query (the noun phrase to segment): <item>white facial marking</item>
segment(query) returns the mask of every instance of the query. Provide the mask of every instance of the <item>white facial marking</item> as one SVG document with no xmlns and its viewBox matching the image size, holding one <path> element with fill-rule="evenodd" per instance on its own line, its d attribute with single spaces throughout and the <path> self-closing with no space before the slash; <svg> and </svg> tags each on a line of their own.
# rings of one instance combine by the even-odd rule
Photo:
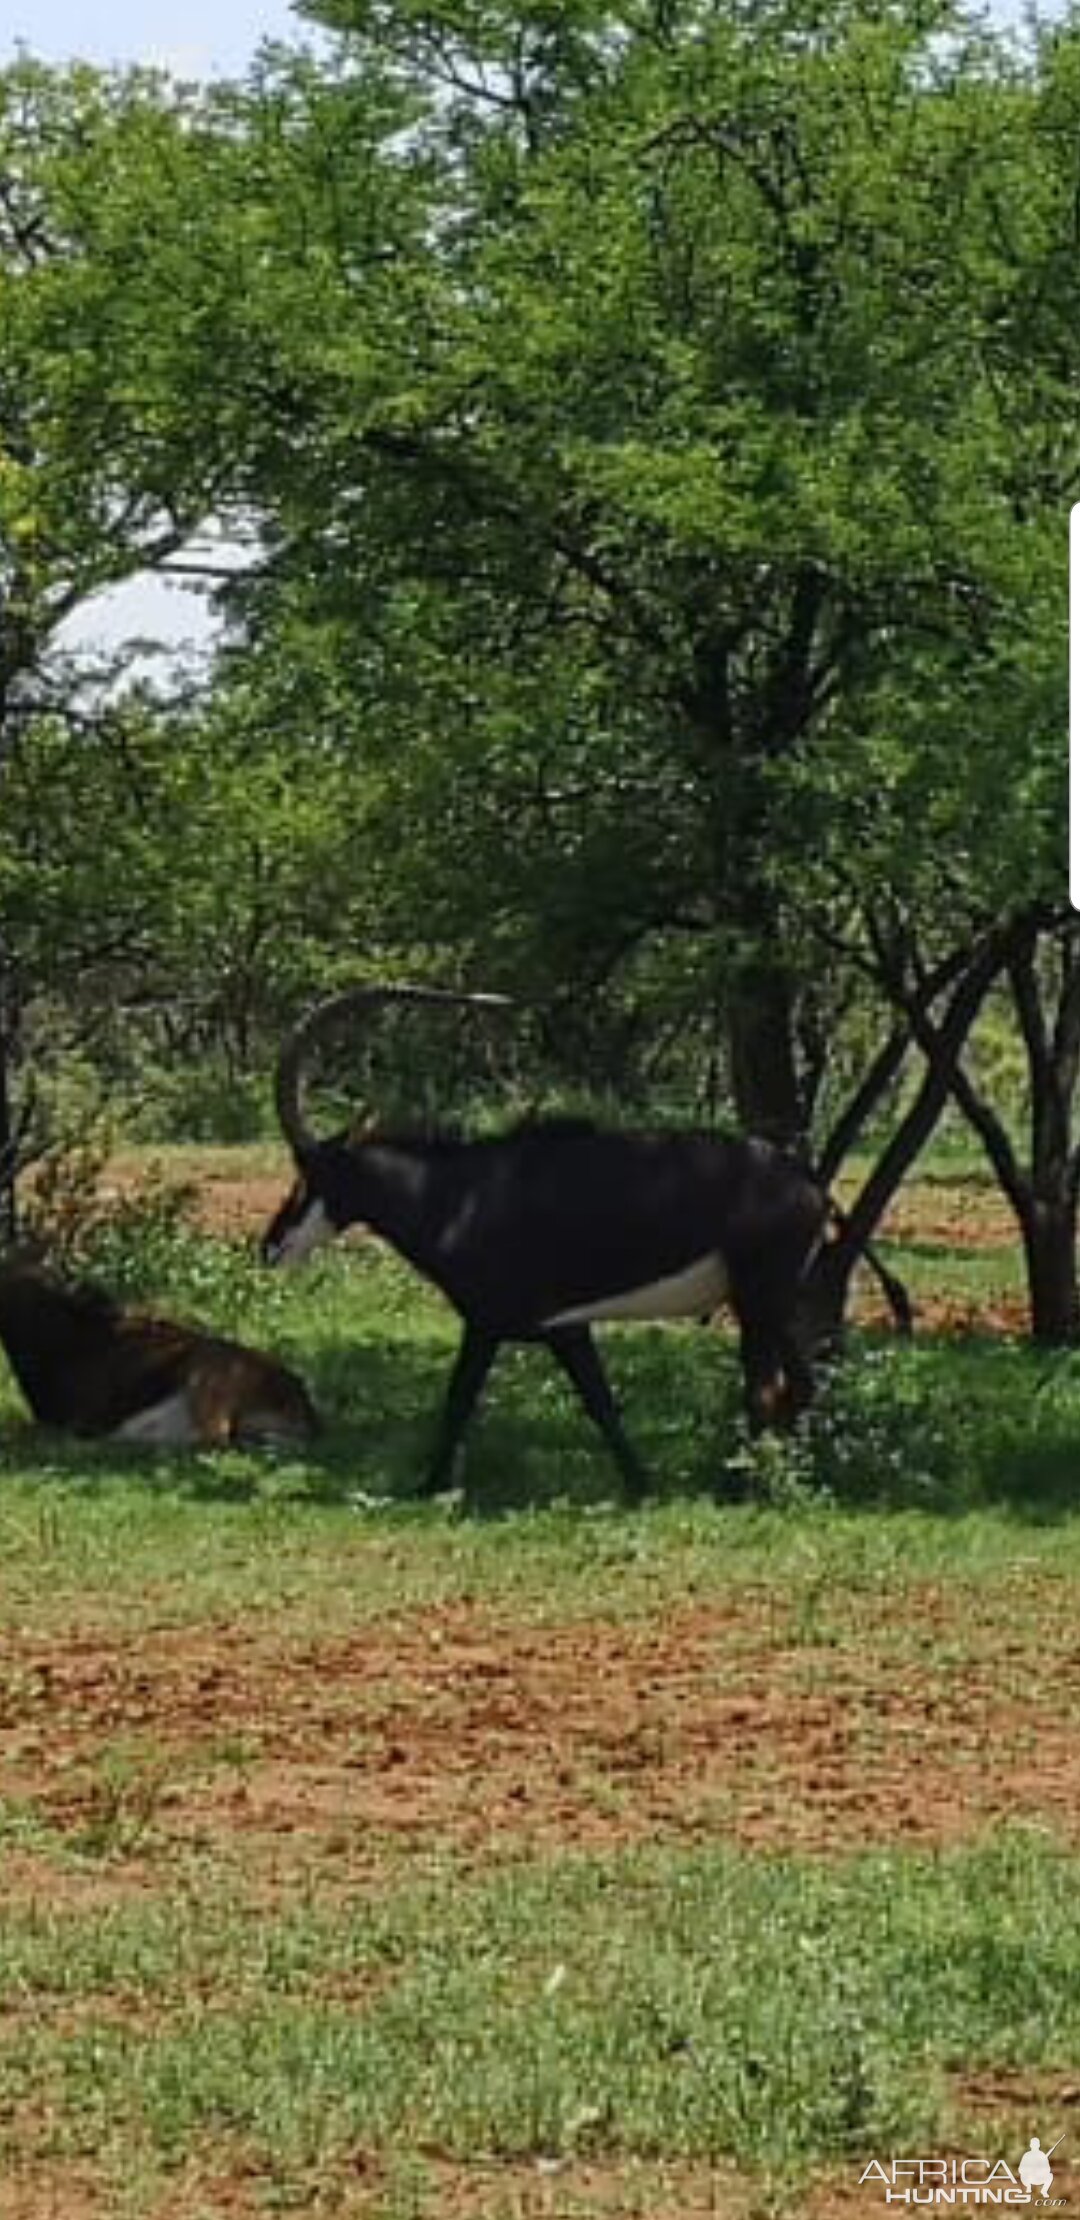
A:
<svg viewBox="0 0 1080 2220">
<path fill-rule="evenodd" d="M 135 1414 L 112 1431 L 111 1439 L 150 1446 L 180 1446 L 194 1444 L 199 1437 L 186 1392 L 182 1390 Z"/>
<path fill-rule="evenodd" d="M 302 1262 L 317 1249 L 333 1240 L 335 1229 L 320 1201 L 313 1199 L 306 1207 L 302 1216 L 283 1234 L 276 1247 L 274 1262 L 292 1265 Z"/>
<path fill-rule="evenodd" d="M 718 1306 L 728 1294 L 728 1279 L 722 1260 L 715 1252 L 710 1252 L 679 1272 L 613 1295 L 597 1297 L 564 1310 L 542 1321 L 546 1327 L 605 1320 L 632 1320 L 651 1321 L 701 1315 Z"/>
</svg>

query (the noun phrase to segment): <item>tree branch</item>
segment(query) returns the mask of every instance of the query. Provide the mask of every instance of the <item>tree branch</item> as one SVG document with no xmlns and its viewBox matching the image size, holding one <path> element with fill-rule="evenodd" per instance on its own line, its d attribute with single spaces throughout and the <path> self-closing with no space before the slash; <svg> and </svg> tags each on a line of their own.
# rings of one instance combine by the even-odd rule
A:
<svg viewBox="0 0 1080 2220">
<path fill-rule="evenodd" d="M 834 1126 L 816 1161 L 816 1174 L 823 1186 L 829 1187 L 883 1094 L 900 1072 L 910 1046 L 911 1033 L 909 1024 L 905 1022 L 894 1026 Z"/>
</svg>

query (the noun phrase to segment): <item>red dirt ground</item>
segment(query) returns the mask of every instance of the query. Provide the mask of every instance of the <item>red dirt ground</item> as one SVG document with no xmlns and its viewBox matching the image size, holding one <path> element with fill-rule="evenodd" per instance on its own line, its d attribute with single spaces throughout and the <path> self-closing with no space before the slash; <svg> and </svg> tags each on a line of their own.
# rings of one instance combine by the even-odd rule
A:
<svg viewBox="0 0 1080 2220">
<path fill-rule="evenodd" d="M 930 1585 L 904 1595 L 902 1641 L 890 1651 L 876 1596 L 846 1600 L 843 1646 L 796 1624 L 766 1589 L 685 1605 L 662 1622 L 517 1624 L 471 1602 L 401 1614 L 329 1639 L 257 1618 L 187 1629 L 159 1624 L 121 1636 L 88 1629 L 7 1637 L 0 1693 L 3 1793 L 40 1818 L 66 1848 L 86 1848 L 96 1829 L 99 1858 L 75 1861 L 27 1848 L 5 1860 L 5 1896 L 82 1909 L 167 1885 L 174 1860 L 207 1846 L 247 1893 L 278 1901 L 296 1890 L 384 1884 L 405 1866 L 451 1849 L 467 1866 L 550 1848 L 606 1848 L 652 1840 L 720 1840 L 832 1852 L 863 1843 L 943 1843 L 978 1834 L 1005 1813 L 1075 1841 L 1080 1830 L 1080 1640 L 1042 1652 L 1039 1631 L 1000 1597 L 1002 1621 L 965 1623 L 962 1656 L 933 1664 L 962 1601 Z M 564 2166 L 452 2164 L 429 2153 L 422 2214 L 445 2220 L 762 2220 L 862 2220 L 884 2206 L 851 2174 L 828 2173 L 788 2201 L 725 2169 L 573 2161 Z M 138 2220 L 254 2220 L 266 2211 L 266 2176 L 223 2148 L 175 2180 Z M 115 2220 L 94 2165 L 33 2158 L 31 2134 L 21 2175 L 0 2182 L 0 2220 Z M 991 2123 L 1016 2116 L 1018 2134 L 1080 2100 L 1076 2078 L 1027 2076 L 957 2084 L 957 2111 L 999 2146 Z M 391 2209 L 386 2162 L 358 2151 L 353 2175 L 313 2184 L 299 2207 L 319 2220 L 382 2220 Z"/>
<path fill-rule="evenodd" d="M 388 2164 L 360 2150 L 351 2159 L 352 2183 L 335 2170 L 333 2182 L 301 2184 L 287 2206 L 320 2220 L 382 2220 L 389 2211 L 412 2210 L 444 2220 L 765 2220 L 868 2220 L 890 2211 L 878 2182 L 859 2183 L 865 2161 L 855 2161 L 846 2175 L 832 2170 L 801 2184 L 797 2192 L 769 2189 L 729 2167 L 687 2163 L 664 2165 L 628 2160 L 616 2165 L 599 2161 L 451 2163 L 435 2154 L 420 2154 L 424 2201 L 413 2206 L 386 2200 L 393 2177 Z M 189 2167 L 177 2174 L 140 2220 L 265 2220 L 268 2209 L 266 2176 L 258 2167 L 222 2152 L 216 2164 Z M 47 2170 L 0 2183 L 0 2220 L 114 2220 L 91 2165 L 55 2163 Z M 1040 2084 L 1031 2083 L 1016 2117 L 998 2106 L 985 2131 L 934 2154 L 942 2156 L 1004 2155 L 1015 2168 L 1035 2120 L 1057 2122 L 1072 2118 L 1052 2076 Z M 1054 2193 L 1075 2210 L 1080 2180 L 1072 2162 L 1055 2164 Z"/>
<path fill-rule="evenodd" d="M 882 1842 L 940 1843 L 978 1833 L 1004 1814 L 1080 1838 L 1080 1649 L 1041 1660 L 1004 1627 L 944 1672 L 878 1649 L 873 1605 L 842 1647 L 800 1636 L 764 1598 L 682 1608 L 662 1624 L 588 1622 L 530 1628 L 461 1603 L 321 1641 L 259 1626 L 145 1630 L 134 1637 L 10 1638 L 0 1692 L 5 1792 L 75 1843 L 103 1827 L 168 1845 L 213 1838 L 273 1887 L 316 1860 L 324 1879 L 352 1880 L 443 1844 L 476 1861 L 556 1847 L 601 1848 L 638 1840 L 718 1840 L 829 1851 Z M 940 1638 L 940 1598 L 904 1598 L 905 1638 L 923 1613 Z"/>
<path fill-rule="evenodd" d="M 128 1637 L 87 1629 L 6 1636 L 0 1683 L 0 1791 L 41 1820 L 62 1848 L 105 1847 L 99 1857 L 74 1860 L 27 1847 L 5 1853 L 4 1895 L 85 1909 L 166 1885 L 171 1862 L 207 1844 L 249 1892 L 278 1899 L 318 1878 L 321 1890 L 379 1881 L 446 1849 L 475 1866 L 540 1851 L 694 1839 L 830 1853 L 896 1841 L 936 1845 L 980 1834 L 1005 1815 L 1080 1841 L 1080 1640 L 1047 1654 L 1021 1612 L 942 1643 L 964 1602 L 930 1588 L 905 1595 L 899 1652 L 877 1597 L 846 1599 L 841 1644 L 832 1628 L 816 1640 L 765 1590 L 683 1606 L 663 1622 L 520 1624 L 466 1602 L 383 1619 L 352 1634 L 321 1638 L 257 1618 L 190 1629 L 148 1625 Z M 441 2220 L 750 2220 L 859 2220 L 885 2207 L 850 2170 L 763 2207 L 761 2184 L 709 2167 L 451 2165 L 428 2157 Z M 924 1243 L 994 1252 L 1016 1239 L 1006 1212 L 982 1190 L 965 1199 L 928 1186 L 905 1191 L 888 1231 Z M 45 2161 L 0 2184 L 0 2220 L 113 2220 L 93 2165 Z M 266 2211 L 266 2182 L 237 2154 L 219 2151 L 211 2170 L 179 2176 L 144 2220 L 252 2220 Z M 957 2085 L 957 2113 L 976 2123 L 1078 2120 L 1080 2081 L 993 2076 Z M 198 1219 L 214 1231 L 249 1238 L 267 1221 L 287 1175 L 230 1173 L 227 1163 L 201 1182 Z M 388 2183 L 382 2162 L 357 2153 L 354 2184 L 313 2185 L 303 2209 L 319 2220 L 382 2220 Z M 1023 1331 L 1023 1302 L 997 1292 L 991 1301 L 921 1304 L 920 1323 L 942 1330 Z M 1054 2186 L 1075 2205 L 1080 2188 L 1063 2170 Z"/>
</svg>

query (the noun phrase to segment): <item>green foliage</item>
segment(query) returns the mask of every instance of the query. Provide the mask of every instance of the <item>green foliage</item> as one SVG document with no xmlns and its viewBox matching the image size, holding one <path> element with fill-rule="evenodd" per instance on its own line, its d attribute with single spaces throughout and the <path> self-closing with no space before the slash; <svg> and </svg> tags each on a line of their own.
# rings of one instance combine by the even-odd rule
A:
<svg viewBox="0 0 1080 2220">
<path fill-rule="evenodd" d="M 118 1109 L 125 1135 L 134 1141 L 237 1145 L 271 1137 L 275 1130 L 264 1077 L 234 1071 L 212 1050 L 195 1066 L 162 1057 L 160 1051 L 152 1062 L 139 1055 L 133 1089 L 134 1105 L 126 1108 L 121 1094 Z"/>
<path fill-rule="evenodd" d="M 240 1311 L 272 1313 L 283 1288 L 257 1265 L 254 1256 L 231 1241 L 207 1238 L 192 1221 L 193 1182 L 152 1171 L 117 1191 L 110 1178 L 108 1150 L 102 1142 L 88 1139 L 76 1146 L 55 1150 L 38 1170 L 27 1214 L 27 1233 L 48 1262 L 67 1276 L 99 1282 L 122 1300 L 179 1305 L 193 1318 L 228 1331 Z"/>
<path fill-rule="evenodd" d="M 858 983 L 837 949 L 861 900 L 888 894 L 935 952 L 1061 885 L 1060 600 L 1052 581 L 1073 450 L 1068 289 L 1049 284 L 1071 238 L 1071 39 L 1047 33 L 1026 56 L 954 7 L 756 9 L 626 11 L 592 4 L 561 13 L 343 2 L 311 13 L 349 35 L 320 70 L 280 54 L 225 103 L 229 188 L 197 320 L 216 348 L 211 374 L 186 386 L 208 443 L 258 524 L 255 568 L 224 591 L 236 643 L 204 733 L 188 724 L 182 745 L 211 764 L 219 821 L 200 799 L 189 820 L 207 894 L 176 927 L 211 1024 L 243 1067 L 280 1007 L 356 960 L 511 983 L 548 1007 L 542 1054 L 554 1076 L 640 1095 L 669 1086 L 715 1103 L 727 1087 L 719 1049 L 741 973 L 762 951 L 816 1023 L 844 1083 Z M 227 242 L 245 279 L 224 306 L 217 285 Z M 863 988 L 863 1034 L 881 1022 Z"/>
<path fill-rule="evenodd" d="M 879 901 L 930 957 L 960 951 L 1001 912 L 1057 898 L 1063 879 L 1061 516 L 1074 489 L 1076 27 L 1045 28 L 1022 49 L 953 4 L 675 7 L 464 8 L 454 0 L 329 0 L 308 12 L 345 36 L 320 63 L 276 49 L 242 87 L 183 92 L 160 78 L 13 66 L 0 80 L 0 150 L 18 187 L 0 230 L 3 586 L 0 986 L 55 1044 L 85 1038 L 119 1095 L 152 1069 L 170 1075 L 148 1121 L 253 1131 L 250 1082 L 295 1006 L 324 983 L 395 970 L 513 985 L 541 1017 L 507 1055 L 514 1081 L 717 1110 L 732 1092 L 722 1044 L 771 985 L 777 1035 L 825 1124 L 877 1046 L 882 1012 L 858 971 L 862 911 Z M 205 520 L 242 539 L 250 565 L 216 582 L 227 647 L 197 700 L 92 690 L 55 654 L 57 623 L 110 580 L 185 561 Z M 403 1055 L 402 1092 L 440 1103 L 453 1058 Z"/>
</svg>

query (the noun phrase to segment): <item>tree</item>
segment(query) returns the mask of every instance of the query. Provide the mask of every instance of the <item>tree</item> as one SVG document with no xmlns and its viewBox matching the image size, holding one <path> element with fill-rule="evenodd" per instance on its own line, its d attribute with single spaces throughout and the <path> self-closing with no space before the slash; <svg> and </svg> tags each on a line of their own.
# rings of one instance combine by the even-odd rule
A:
<svg viewBox="0 0 1080 2220">
<path fill-rule="evenodd" d="M 239 150 L 227 106 L 143 73 L 111 78 L 81 66 L 56 73 L 22 60 L 0 74 L 0 877 L 0 1221 L 11 1231 L 21 1128 L 12 1082 L 27 1003 L 44 989 L 85 997 L 95 967 L 112 964 L 125 934 L 137 932 L 128 894 L 144 875 L 101 831 L 116 764 L 115 670 L 92 669 L 61 645 L 61 627 L 103 588 L 147 570 L 186 570 L 190 537 L 203 520 L 237 494 L 237 418 L 232 395 L 220 382 L 223 336 L 235 303 L 238 241 L 227 223 Z M 88 815 L 58 824 L 59 795 L 77 789 Z M 139 838 L 160 859 L 168 828 L 146 818 Z M 190 396 L 214 390 L 217 404 L 200 418 Z M 88 824 L 97 832 L 98 854 L 88 870 L 84 837 Z M 84 776 L 90 763 L 108 767 L 98 788 Z M 47 935 L 29 925 L 48 917 Z"/>
<path fill-rule="evenodd" d="M 964 714 L 987 690 L 1032 606 L 1027 521 L 1045 522 L 1045 498 L 1027 470 L 1028 517 L 1018 534 L 1015 429 L 1025 403 L 1021 276 L 1057 249 L 1054 211 L 1024 232 L 1025 184 L 1036 111 L 1031 71 L 956 9 L 861 4 L 616 8 L 591 0 L 563 11 L 311 0 L 310 14 L 350 35 L 322 91 L 323 141 L 376 67 L 413 111 L 412 129 L 382 139 L 377 163 L 427 215 L 394 245 L 388 290 L 343 260 L 322 327 L 288 321 L 282 356 L 302 406 L 286 469 L 275 447 L 253 457 L 252 482 L 267 516 L 265 573 L 243 593 L 252 640 L 333 636 L 362 748 L 403 828 L 401 894 L 460 945 L 494 950 L 535 984 L 544 969 L 610 981 L 631 950 L 683 933 L 722 982 L 732 1090 L 743 1123 L 801 1142 L 815 1123 L 829 1054 L 821 971 L 865 960 L 883 1001 L 888 985 L 873 961 L 877 897 L 919 923 L 919 1013 L 940 1029 L 923 1086 L 854 1213 L 864 1239 L 946 1099 L 966 1033 L 1022 910 L 1043 898 L 1044 835 L 1005 894 L 977 883 L 984 861 L 1019 849 L 1001 834 L 1002 799 Z M 848 1140 L 919 1034 L 907 1007 L 884 1015 L 882 1040 L 835 1126 Z M 946 899 L 911 853 L 914 803 L 926 834 L 958 839 Z M 334 167 L 337 238 L 361 226 L 356 172 Z M 932 740 L 919 740 L 907 704 L 932 711 Z M 837 1139 L 817 1127 L 815 1150 L 834 1167 Z M 977 804 L 980 844 L 966 842 L 961 820 Z"/>
</svg>

